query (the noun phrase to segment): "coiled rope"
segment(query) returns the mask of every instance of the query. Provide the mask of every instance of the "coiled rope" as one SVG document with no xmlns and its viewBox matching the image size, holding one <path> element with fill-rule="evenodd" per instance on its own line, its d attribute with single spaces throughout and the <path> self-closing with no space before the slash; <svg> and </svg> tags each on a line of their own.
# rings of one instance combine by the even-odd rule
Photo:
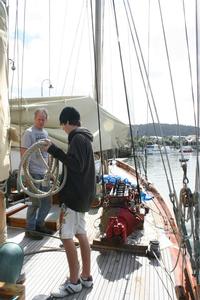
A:
<svg viewBox="0 0 200 300">
<path fill-rule="evenodd" d="M 63 187 L 66 181 L 67 175 L 67 169 L 64 164 L 64 174 L 63 179 L 61 185 L 59 179 L 59 163 L 58 159 L 56 159 L 49 155 L 49 160 L 48 165 L 43 156 L 41 150 L 43 150 L 47 143 L 43 140 L 40 140 L 32 145 L 29 149 L 27 149 L 22 157 L 21 162 L 19 166 L 18 178 L 17 179 L 20 189 L 22 189 L 24 193 L 31 197 L 42 198 L 58 193 Z M 29 171 L 29 161 L 31 156 L 34 152 L 38 152 L 42 163 L 46 166 L 46 173 L 44 174 L 44 178 L 39 180 L 32 177 Z M 45 185 L 45 190 L 47 189 L 47 191 L 40 190 L 40 186 L 44 187 Z"/>
</svg>

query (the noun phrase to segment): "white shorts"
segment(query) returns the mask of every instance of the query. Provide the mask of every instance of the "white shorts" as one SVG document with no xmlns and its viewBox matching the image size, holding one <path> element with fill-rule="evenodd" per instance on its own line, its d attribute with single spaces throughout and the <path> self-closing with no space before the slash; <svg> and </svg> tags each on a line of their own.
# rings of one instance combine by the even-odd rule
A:
<svg viewBox="0 0 200 300">
<path fill-rule="evenodd" d="M 63 239 L 71 239 L 77 234 L 86 234 L 86 230 L 85 213 L 78 212 L 70 209 L 71 208 L 66 208 L 64 214 L 60 230 L 60 238 Z"/>
</svg>

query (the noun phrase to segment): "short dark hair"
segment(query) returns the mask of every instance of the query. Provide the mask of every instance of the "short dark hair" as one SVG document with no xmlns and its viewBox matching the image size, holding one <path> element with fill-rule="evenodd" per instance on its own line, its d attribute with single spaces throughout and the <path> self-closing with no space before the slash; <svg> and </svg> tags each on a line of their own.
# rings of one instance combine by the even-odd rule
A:
<svg viewBox="0 0 200 300">
<path fill-rule="evenodd" d="M 73 107 L 66 107 L 61 111 L 59 119 L 60 123 L 60 125 L 65 124 L 67 124 L 68 121 L 70 125 L 74 125 L 81 126 L 80 121 L 80 115 L 78 111 Z"/>
</svg>

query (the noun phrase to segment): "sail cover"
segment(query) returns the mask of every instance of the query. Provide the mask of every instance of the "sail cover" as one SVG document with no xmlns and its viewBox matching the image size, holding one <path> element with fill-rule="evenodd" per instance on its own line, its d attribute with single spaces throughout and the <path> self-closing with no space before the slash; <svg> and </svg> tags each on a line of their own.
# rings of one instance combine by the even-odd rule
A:
<svg viewBox="0 0 200 300">
<path fill-rule="evenodd" d="M 101 132 L 102 150 L 118 148 L 126 143 L 127 141 L 129 126 L 125 124 L 115 117 L 99 106 L 100 122 L 98 122 L 97 103 L 90 97 L 63 97 L 43 97 L 41 98 L 15 99 L 10 100 L 11 116 L 11 120 L 12 126 L 18 127 L 18 130 L 23 133 L 25 128 L 32 125 L 34 112 L 37 108 L 47 108 L 49 115 L 48 121 L 45 128 L 48 132 L 51 140 L 64 150 L 66 150 L 66 133 L 60 128 L 59 119 L 60 113 L 65 106 L 73 106 L 80 112 L 81 118 L 81 126 L 87 128 L 92 132 L 94 139 L 93 148 L 95 152 L 100 151 L 100 141 L 99 137 Z"/>
<path fill-rule="evenodd" d="M 9 111 L 8 92 L 7 68 L 7 39 L 7 15 L 5 6 L 3 2 L 4 1 L 0 1 L 0 142 L 0 181 L 3 181 L 7 179 L 9 175 L 10 163 L 9 157 L 10 151 L 9 142 L 9 138 L 8 134 L 10 125 L 10 115 Z"/>
</svg>

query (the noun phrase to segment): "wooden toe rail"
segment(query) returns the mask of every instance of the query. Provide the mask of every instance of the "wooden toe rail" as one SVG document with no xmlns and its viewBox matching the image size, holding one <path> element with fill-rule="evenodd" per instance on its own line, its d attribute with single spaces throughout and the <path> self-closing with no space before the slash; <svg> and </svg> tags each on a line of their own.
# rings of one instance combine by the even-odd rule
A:
<svg viewBox="0 0 200 300">
<path fill-rule="evenodd" d="M 12 296 L 16 296 L 20 297 L 17 299 L 24 300 L 25 298 L 25 286 L 21 284 L 13 284 L 2 282 L 0 282 L 0 296 L 4 296 L 4 297 L 9 299 Z"/>
</svg>

